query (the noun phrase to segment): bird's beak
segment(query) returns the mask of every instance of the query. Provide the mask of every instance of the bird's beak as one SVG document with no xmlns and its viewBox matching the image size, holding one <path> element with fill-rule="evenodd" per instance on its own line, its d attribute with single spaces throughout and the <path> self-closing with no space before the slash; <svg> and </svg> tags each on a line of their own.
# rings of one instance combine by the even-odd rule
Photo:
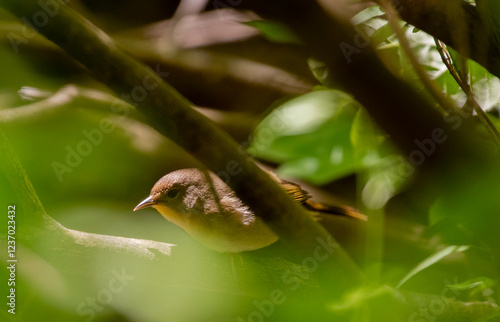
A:
<svg viewBox="0 0 500 322">
<path fill-rule="evenodd" d="M 152 197 L 150 196 L 144 200 L 137 205 L 134 209 L 133 211 L 136 211 L 145 208 L 154 206 L 156 203 Z"/>
</svg>

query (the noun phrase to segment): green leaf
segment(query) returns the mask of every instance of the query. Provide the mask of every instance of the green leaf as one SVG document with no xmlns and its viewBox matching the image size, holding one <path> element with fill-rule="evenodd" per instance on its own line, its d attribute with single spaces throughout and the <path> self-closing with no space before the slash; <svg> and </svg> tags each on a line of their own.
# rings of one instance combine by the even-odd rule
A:
<svg viewBox="0 0 500 322">
<path fill-rule="evenodd" d="M 356 160 L 350 137 L 352 123 L 359 105 L 353 98 L 342 92 L 334 90 L 319 90 L 293 99 L 281 105 L 262 121 L 254 133 L 254 139 L 248 151 L 255 156 L 267 160 L 284 164 L 277 171 L 284 176 L 294 176 L 305 179 L 317 184 L 322 184 L 354 172 L 361 164 Z"/>
<path fill-rule="evenodd" d="M 314 77 L 322 84 L 328 87 L 333 87 L 334 83 L 330 77 L 330 73 L 328 68 L 324 62 L 317 60 L 313 58 L 309 58 L 307 62 L 308 62 L 309 67 Z"/>
<path fill-rule="evenodd" d="M 406 35 L 410 41 L 412 49 L 419 59 L 420 64 L 427 72 L 430 78 L 436 81 L 443 93 L 450 97 L 455 104 L 460 107 L 465 104 L 466 98 L 465 94 L 450 73 L 444 64 L 436 48 L 434 38 L 425 32 L 411 33 L 406 32 Z M 483 110 L 488 111 L 494 109 L 500 109 L 500 80 L 491 74 L 483 67 L 474 61 L 467 60 L 467 68 L 470 75 L 470 81 L 473 93 L 476 99 Z M 400 62 L 401 66 L 400 71 L 403 76 L 411 81 L 412 85 L 417 89 L 422 90 L 423 86 L 421 81 L 414 71 L 413 67 L 400 47 Z M 453 49 L 448 47 L 447 49 L 453 59 L 454 67 L 457 69 L 461 67 L 458 60 L 459 55 Z"/>
<path fill-rule="evenodd" d="M 367 8 L 361 11 L 351 18 L 351 22 L 353 25 L 357 25 L 365 22 L 375 17 L 377 17 L 381 16 L 385 14 L 380 8 L 380 6 L 376 5 Z"/>
<path fill-rule="evenodd" d="M 368 155 L 377 150 L 378 147 L 385 141 L 385 137 L 375 124 L 371 119 L 366 111 L 360 108 L 356 113 L 355 118 L 354 118 L 350 135 L 350 139 L 357 153 L 360 158 L 364 158 Z M 371 162 L 368 159 L 367 162 Z"/>
<path fill-rule="evenodd" d="M 395 34 L 393 30 L 388 22 L 384 23 L 380 27 L 375 30 L 371 37 L 373 41 L 373 45 L 376 46 L 389 43 L 388 38 Z"/>
<path fill-rule="evenodd" d="M 495 76 L 491 74 L 483 67 L 477 63 L 473 61 L 469 60 L 468 65 L 473 93 L 478 103 L 484 111 L 488 111 L 494 109 L 499 109 L 500 103 L 500 80 Z"/>
<path fill-rule="evenodd" d="M 374 210 L 383 208 L 386 204 L 401 188 L 404 183 L 406 178 L 401 176 L 400 171 L 401 161 L 397 159 L 398 158 L 393 155 L 380 160 L 378 164 L 370 167 L 367 172 L 367 178 L 362 190 L 361 197 L 364 206 L 368 209 Z"/>
<path fill-rule="evenodd" d="M 300 39 L 284 24 L 273 21 L 267 20 L 255 20 L 253 21 L 245 22 L 245 24 L 253 27 L 257 29 L 261 32 L 263 36 L 272 41 L 279 43 L 286 43 L 301 44 Z"/>
<path fill-rule="evenodd" d="M 449 246 L 441 250 L 427 258 L 410 271 L 398 284 L 395 288 L 400 288 L 405 282 L 418 273 L 436 263 L 443 259 L 445 257 L 453 253 L 462 252 L 468 250 L 470 246 L 466 245 L 456 245 L 452 246 Z"/>
<path fill-rule="evenodd" d="M 497 284 L 496 283 L 493 279 L 486 277 L 483 276 L 465 281 L 461 283 L 447 285 L 448 288 L 460 291 L 464 291 L 474 289 L 484 290 L 492 287 Z"/>
<path fill-rule="evenodd" d="M 361 163 L 366 174 L 366 178 L 361 195 L 364 206 L 369 209 L 381 209 L 387 202 L 400 189 L 406 178 L 402 177 L 400 169 L 401 163 L 394 149 L 386 138 L 371 119 L 366 111 L 359 109 L 354 119 L 350 136 L 354 149 L 357 162 Z"/>
</svg>

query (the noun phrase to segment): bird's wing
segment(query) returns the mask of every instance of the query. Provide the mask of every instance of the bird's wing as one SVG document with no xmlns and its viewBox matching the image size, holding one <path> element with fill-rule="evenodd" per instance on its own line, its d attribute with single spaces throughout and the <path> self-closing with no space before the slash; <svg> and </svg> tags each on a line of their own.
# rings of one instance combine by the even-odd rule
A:
<svg viewBox="0 0 500 322">
<path fill-rule="evenodd" d="M 314 212 L 326 214 L 341 215 L 359 219 L 366 221 L 367 217 L 354 208 L 346 206 L 334 206 L 328 205 L 310 200 L 311 196 L 308 192 L 301 188 L 301 186 L 297 184 L 280 178 L 275 175 L 272 176 L 275 180 L 279 182 L 283 189 L 295 200 L 303 205 L 307 209 Z M 315 220 L 320 220 L 320 216 L 315 216 Z"/>
<path fill-rule="evenodd" d="M 367 216 L 361 213 L 357 209 L 347 206 L 334 206 L 328 205 L 310 200 L 306 200 L 303 204 L 305 208 L 311 211 L 318 212 L 323 214 L 327 214 L 347 216 L 365 221 L 367 221 Z"/>
<path fill-rule="evenodd" d="M 279 178 L 278 181 L 285 192 L 287 192 L 292 198 L 293 199 L 302 204 L 312 197 L 311 196 L 307 191 L 306 191 L 299 186 L 299 185 L 289 181 Z"/>
</svg>

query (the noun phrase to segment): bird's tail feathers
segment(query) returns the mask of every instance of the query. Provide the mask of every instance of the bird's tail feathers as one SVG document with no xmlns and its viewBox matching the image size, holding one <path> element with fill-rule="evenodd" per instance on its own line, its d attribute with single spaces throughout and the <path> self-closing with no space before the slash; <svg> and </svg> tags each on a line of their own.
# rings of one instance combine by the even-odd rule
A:
<svg viewBox="0 0 500 322">
<path fill-rule="evenodd" d="M 329 214 L 336 215 L 341 215 L 350 217 L 362 220 L 367 222 L 367 216 L 361 213 L 356 209 L 351 207 L 345 206 L 335 206 L 327 205 L 317 202 L 309 200 L 306 200 L 303 204 L 308 210 L 316 212 Z"/>
</svg>

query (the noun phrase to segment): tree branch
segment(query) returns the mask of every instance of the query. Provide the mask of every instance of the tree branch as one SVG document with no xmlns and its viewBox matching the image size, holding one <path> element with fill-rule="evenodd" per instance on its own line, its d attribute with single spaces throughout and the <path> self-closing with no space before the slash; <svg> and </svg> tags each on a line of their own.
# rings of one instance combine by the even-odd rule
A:
<svg viewBox="0 0 500 322">
<path fill-rule="evenodd" d="M 109 236 L 82 232 L 69 229 L 63 226 L 46 214 L 36 192 L 18 158 L 2 131 L 0 129 L 0 155 L 2 155 L 1 169 L 7 177 L 8 184 L 14 193 L 15 199 L 19 202 L 16 206 L 17 211 L 23 215 L 17 218 L 18 226 L 22 227 L 17 239 L 23 243 L 32 247 L 43 253 L 51 250 L 56 253 L 61 249 L 69 249 L 82 253 L 89 253 L 88 249 L 105 248 L 110 252 L 125 252 L 131 255 L 152 259 L 157 255 L 152 250 L 165 255 L 170 255 L 172 244 L 168 244 L 146 240 Z M 48 241 L 53 241 L 52 247 L 45 249 L 39 245 L 52 244 Z"/>
<path fill-rule="evenodd" d="M 239 152 L 235 143 L 202 116 L 190 109 L 190 104 L 170 86 L 162 82 L 152 71 L 145 68 L 120 51 L 105 34 L 61 4 L 58 11 L 40 31 L 92 71 L 94 75 L 143 112 L 159 131 L 175 141 L 202 161 L 213 171 L 221 176 L 224 172 L 231 174 L 229 184 L 277 233 L 305 259 L 314 255 L 318 245 L 318 238 L 329 238 L 325 231 L 315 224 L 310 217 L 244 155 Z M 442 127 L 449 130 L 447 125 L 426 101 L 422 99 L 407 86 L 403 85 L 385 70 L 368 47 L 348 64 L 345 63 L 346 56 L 338 48 L 339 44 L 352 42 L 356 34 L 338 20 L 327 15 L 318 5 L 297 1 L 275 1 L 269 7 L 273 16 L 295 25 L 295 30 L 318 56 L 325 61 L 347 87 L 363 104 L 405 152 L 411 152 L 415 147 L 413 140 L 427 138 L 434 129 Z M 349 289 L 359 286 L 364 280 L 357 267 L 336 243 L 331 242 L 331 255 L 318 267 L 330 287 L 331 295 L 345 294 Z M 449 152 L 458 152 L 459 157 L 474 150 L 469 145 L 461 146 L 464 151 L 459 151 L 454 143 L 463 138 L 466 128 L 447 132 L 452 143 L 437 151 L 433 159 L 449 160 Z M 4 5 L 20 17 L 31 17 L 40 10 L 36 1 L 1 0 Z M 31 197 L 40 217 L 44 215 L 34 190 L 23 197 Z M 64 240 L 54 240 L 53 245 L 64 245 Z M 406 303 L 401 299 L 397 300 L 391 299 L 388 303 Z M 78 236 L 68 232 L 73 239 L 80 240 Z M 433 169 L 433 163 L 427 163 L 426 168 Z M 390 289 L 390 296 L 400 294 Z M 24 173 L 23 180 L 28 183 Z"/>
<path fill-rule="evenodd" d="M 188 287 L 198 290 L 211 290 L 215 293 L 225 293 L 242 296 L 266 297 L 275 287 L 283 287 L 282 276 L 286 272 L 303 270 L 299 265 L 277 258 L 252 259 L 247 257 L 244 263 L 228 261 L 224 255 L 212 254 L 205 256 L 193 256 L 184 252 L 177 252 L 173 255 L 172 249 L 175 245 L 156 241 L 112 236 L 90 233 L 69 229 L 60 224 L 46 213 L 40 200 L 17 156 L 2 131 L 0 130 L 1 173 L 6 175 L 7 183 L 1 182 L 7 193 L 13 190 L 14 196 L 8 197 L 16 207 L 16 240 L 19 251 L 18 255 L 23 263 L 28 263 L 28 252 L 23 249 L 27 246 L 57 268 L 59 272 L 65 276 L 94 276 L 107 273 L 118 265 L 127 264 L 127 272 L 133 272 L 134 276 L 145 274 L 148 278 L 143 279 L 138 283 L 161 285 L 160 289 L 168 289 L 167 286 L 179 286 Z M 203 277 L 193 280 L 181 273 L 186 265 L 192 267 L 202 267 Z M 309 273 L 303 272 L 303 282 L 308 285 L 301 291 L 309 293 L 309 287 L 317 284 L 306 281 L 312 277 Z M 216 276 L 224 276 L 228 279 L 222 284 Z M 134 263 L 142 263 L 138 269 Z M 89 294 L 80 294 L 82 298 Z M 262 280 L 264 275 L 266 283 Z M 233 273 L 236 269 L 238 274 Z"/>
<path fill-rule="evenodd" d="M 255 165 L 250 158 L 243 153 L 229 136 L 218 129 L 213 123 L 191 108 L 191 104 L 150 69 L 143 66 L 118 48 L 110 37 L 58 0 L 56 13 L 38 31 L 65 50 L 69 54 L 89 69 L 96 78 L 100 80 L 133 105 L 148 118 L 151 125 L 167 137 L 174 141 L 201 161 L 211 170 L 226 180 L 235 191 L 281 238 L 288 245 L 294 250 L 300 260 L 312 256 L 317 248 L 321 246 L 319 240 L 324 241 L 331 240 L 331 236 L 310 217 L 304 208 L 295 202 L 266 174 Z M 332 253 L 320 266 L 317 272 L 331 285 L 335 285 L 334 292 L 340 294 L 360 284 L 363 279 L 359 269 L 345 252 L 336 242 L 331 241 Z M 31 17 L 41 9 L 37 1 L 2 0 L 2 5 L 19 17 Z"/>
</svg>

